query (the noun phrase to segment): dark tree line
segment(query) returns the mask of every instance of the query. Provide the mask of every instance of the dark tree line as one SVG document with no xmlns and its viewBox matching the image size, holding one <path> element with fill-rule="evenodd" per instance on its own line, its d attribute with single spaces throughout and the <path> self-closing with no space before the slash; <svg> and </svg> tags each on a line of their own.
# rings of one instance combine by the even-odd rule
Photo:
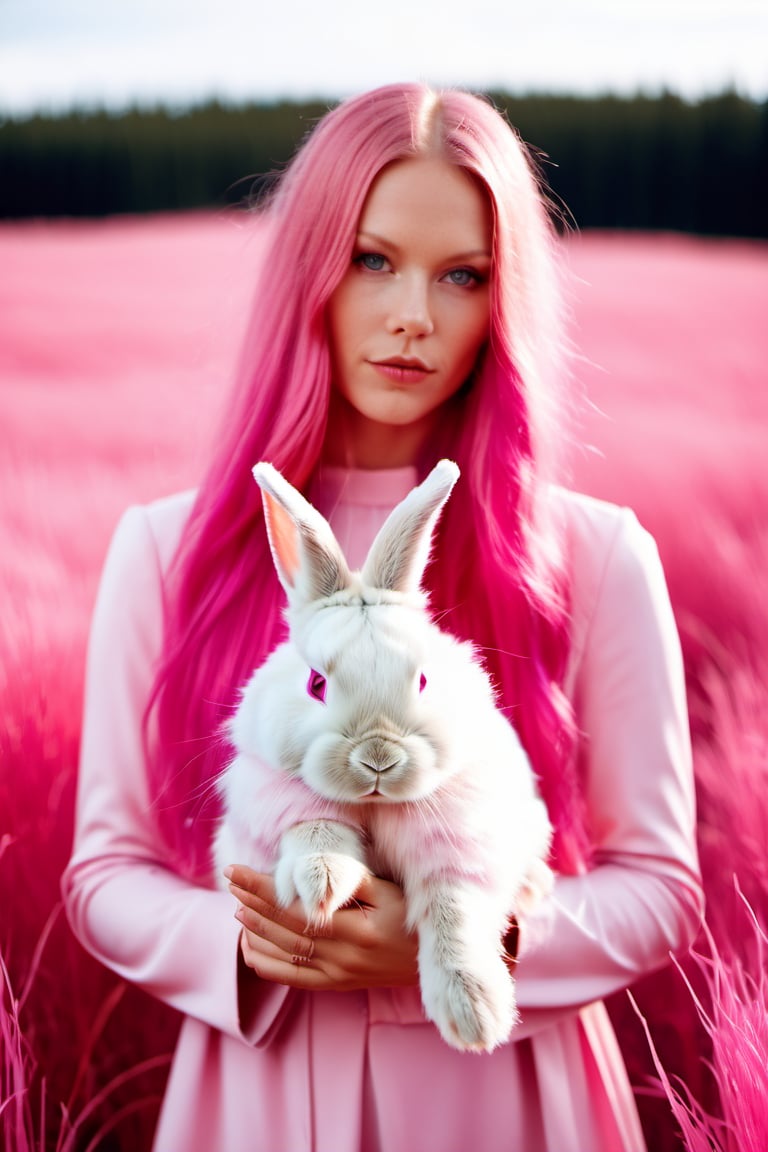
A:
<svg viewBox="0 0 768 1152">
<path fill-rule="evenodd" d="M 759 237 L 768 237 L 768 102 L 757 104 L 729 92 L 691 105 L 668 93 L 659 97 L 581 99 L 552 97 L 528 101 L 500 96 L 494 97 L 526 139 L 540 147 L 549 158 L 543 170 L 553 192 L 562 200 L 579 227 L 591 227 L 689 231 L 698 233 Z"/>
<path fill-rule="evenodd" d="M 671 94 L 635 98 L 542 96 L 514 97 L 497 91 L 491 98 L 542 157 L 542 171 L 554 197 L 580 227 L 674 230 L 753 237 L 768 237 L 768 104 L 749 101 L 731 92 L 690 104 Z M 296 146 L 327 109 L 325 103 L 282 103 L 229 107 L 214 102 L 179 113 L 163 109 L 122 113 L 73 113 L 0 122 L 0 216 L 8 218 L 51 216 L 89 216 L 220 207 L 252 200 L 295 151 Z"/>
</svg>

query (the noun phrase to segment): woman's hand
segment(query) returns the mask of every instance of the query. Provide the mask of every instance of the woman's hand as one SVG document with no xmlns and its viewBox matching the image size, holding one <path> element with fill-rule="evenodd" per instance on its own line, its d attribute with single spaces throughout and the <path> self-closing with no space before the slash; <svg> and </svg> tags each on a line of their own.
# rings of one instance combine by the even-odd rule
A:
<svg viewBox="0 0 768 1152">
<path fill-rule="evenodd" d="M 373 877 L 364 880 L 357 892 L 354 905 L 338 910 L 324 929 L 308 928 L 302 905 L 298 901 L 284 909 L 277 902 L 272 878 L 240 865 L 226 869 L 231 891 L 239 903 L 236 918 L 242 923 L 241 948 L 244 963 L 262 979 L 304 989 L 321 990 L 351 990 L 382 986 L 414 985 L 418 982 L 416 934 L 406 932 L 404 899 L 401 889 L 395 884 Z"/>
</svg>

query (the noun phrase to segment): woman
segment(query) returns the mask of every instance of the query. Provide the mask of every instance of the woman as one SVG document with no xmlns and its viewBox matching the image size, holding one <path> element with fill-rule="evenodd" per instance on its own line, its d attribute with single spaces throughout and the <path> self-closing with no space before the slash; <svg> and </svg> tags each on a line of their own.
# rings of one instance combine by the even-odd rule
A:
<svg viewBox="0 0 768 1152">
<path fill-rule="evenodd" d="M 287 171 L 272 204 L 241 376 L 215 458 L 198 491 L 127 512 L 110 549 L 91 634 L 75 851 L 63 882 L 71 924 L 93 955 L 186 1014 L 154 1146 L 159 1150 L 390 1152 L 632 1150 L 644 1147 L 633 1100 L 601 1000 L 689 944 L 701 917 L 691 773 L 679 646 L 655 547 L 630 513 L 556 488 L 558 429 L 564 410 L 555 245 L 542 196 L 523 146 L 490 104 L 466 94 L 394 85 L 343 104 L 320 123 Z M 281 606 L 251 466 L 268 458 L 327 515 L 350 561 L 358 562 L 389 510 L 442 455 L 457 459 L 463 475 L 442 520 L 428 576 L 432 606 L 446 627 L 478 644 L 536 769 L 554 826 L 554 895 L 519 927 L 517 986 L 522 1019 L 510 1042 L 489 1055 L 461 1054 L 447 1047 L 419 1008 L 414 940 L 403 929 L 402 893 L 385 879 L 373 878 L 358 891 L 358 906 L 336 913 L 327 936 L 313 939 L 298 908 L 277 909 L 271 880 L 231 862 L 232 896 L 213 889 L 209 846 L 217 810 L 213 783 L 229 752 L 219 732 L 241 686 L 282 635 Z"/>
</svg>

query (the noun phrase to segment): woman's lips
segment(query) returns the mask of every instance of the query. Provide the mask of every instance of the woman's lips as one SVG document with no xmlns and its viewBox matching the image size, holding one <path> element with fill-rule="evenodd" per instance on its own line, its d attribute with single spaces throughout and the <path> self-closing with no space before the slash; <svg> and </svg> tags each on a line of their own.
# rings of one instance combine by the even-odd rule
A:
<svg viewBox="0 0 768 1152">
<path fill-rule="evenodd" d="M 417 360 L 405 360 L 393 359 L 384 361 L 368 361 L 377 372 L 390 379 L 400 383 L 419 383 L 434 371 L 422 362 Z"/>
</svg>

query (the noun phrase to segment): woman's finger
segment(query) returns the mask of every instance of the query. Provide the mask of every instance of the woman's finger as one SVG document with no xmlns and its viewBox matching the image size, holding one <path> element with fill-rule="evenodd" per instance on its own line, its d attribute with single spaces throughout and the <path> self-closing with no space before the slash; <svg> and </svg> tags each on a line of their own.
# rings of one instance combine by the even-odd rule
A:
<svg viewBox="0 0 768 1152">
<path fill-rule="evenodd" d="M 286 956 L 311 957 L 315 949 L 315 940 L 311 935 L 279 922 L 271 917 L 241 903 L 235 915 L 238 920 L 249 933 L 273 945 L 275 949 Z"/>
<path fill-rule="evenodd" d="M 287 984 L 292 987 L 319 990 L 337 989 L 362 986 L 350 976 L 344 957 L 350 950 L 350 946 L 336 941 L 277 930 L 271 922 L 258 933 L 250 931 L 246 924 L 252 921 L 248 910 L 243 910 L 236 917 L 243 925 L 241 948 L 245 962 L 261 978 Z"/>
<path fill-rule="evenodd" d="M 234 865 L 224 869 L 224 874 L 229 882 L 230 887 L 236 887 L 246 895 L 265 902 L 273 904 L 277 903 L 274 881 L 271 875 L 256 871 L 243 865 Z"/>
<path fill-rule="evenodd" d="M 269 874 L 261 872 L 247 866 L 238 864 L 232 864 L 223 869 L 224 876 L 230 881 L 247 890 L 257 891 L 264 885 L 274 887 L 272 878 Z"/>
<path fill-rule="evenodd" d="M 314 962 L 303 964 L 294 962 L 283 954 L 276 955 L 264 950 L 260 940 L 254 948 L 248 933 L 244 932 L 241 948 L 245 962 L 255 973 L 261 979 L 286 985 L 290 987 L 307 990 L 327 990 L 335 986 L 333 979 L 321 968 L 315 966 Z"/>
<path fill-rule="evenodd" d="M 229 889 L 241 905 L 261 914 L 265 918 L 297 932 L 303 932 L 307 926 L 306 917 L 298 901 L 286 908 L 278 903 L 273 880 L 270 876 L 242 866 L 233 866 L 225 871 L 229 881 Z"/>
</svg>

